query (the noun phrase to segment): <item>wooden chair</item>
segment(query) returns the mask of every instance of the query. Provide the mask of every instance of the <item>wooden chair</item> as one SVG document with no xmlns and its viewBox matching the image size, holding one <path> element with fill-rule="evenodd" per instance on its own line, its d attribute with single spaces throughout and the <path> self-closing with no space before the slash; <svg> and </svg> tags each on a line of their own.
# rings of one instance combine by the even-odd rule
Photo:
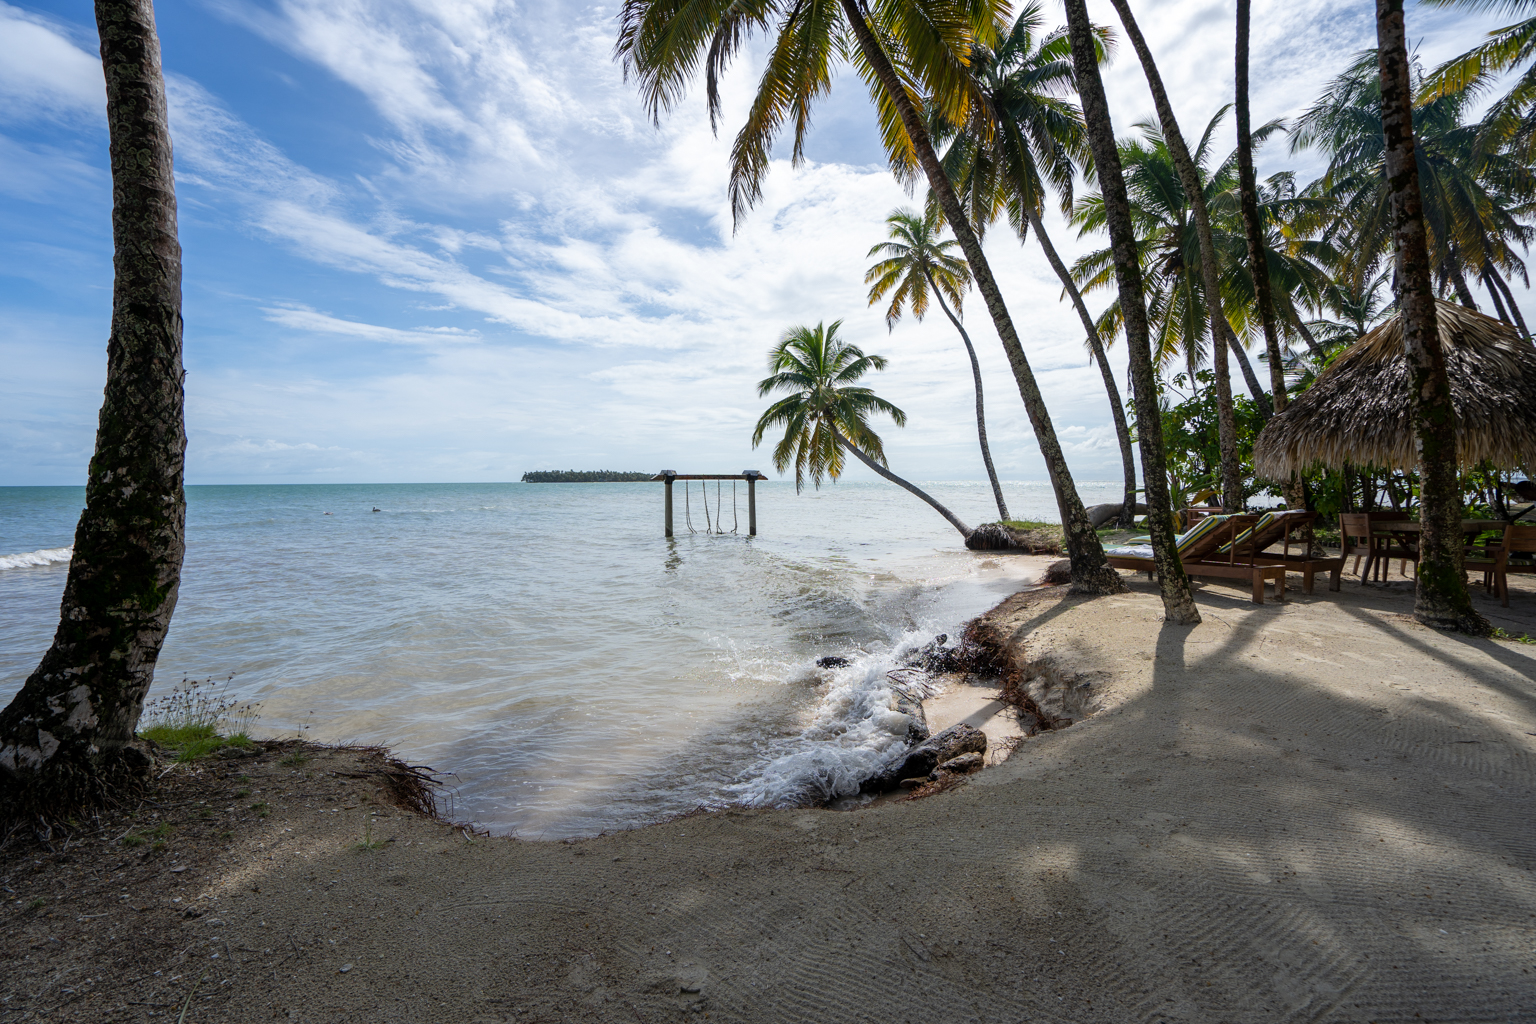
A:
<svg viewBox="0 0 1536 1024">
<path fill-rule="evenodd" d="M 1350 570 L 1352 574 L 1360 575 L 1362 583 L 1371 568 L 1373 543 L 1368 513 L 1346 513 L 1339 515 L 1342 559 L 1354 558 L 1354 563 Z M 1361 572 L 1361 559 L 1365 559 L 1366 573 Z"/>
<path fill-rule="evenodd" d="M 1190 531 L 1203 519 L 1222 515 L 1224 510 L 1219 506 L 1191 506 L 1181 511 L 1180 515 L 1184 531 Z"/>
<path fill-rule="evenodd" d="M 1493 592 L 1501 597 L 1502 606 L 1509 607 L 1507 574 L 1536 574 L 1536 524 L 1509 524 L 1505 529 L 1503 541 L 1499 546 L 1483 549 L 1482 555 L 1472 554 L 1465 558 L 1464 567 L 1470 570 L 1482 569 L 1485 575 L 1485 587 L 1492 585 Z"/>
<path fill-rule="evenodd" d="M 1372 552 L 1367 562 L 1366 574 L 1374 574 L 1377 582 L 1384 582 L 1390 574 L 1390 562 L 1394 557 L 1400 561 L 1399 574 L 1407 578 L 1406 566 L 1410 561 L 1417 565 L 1418 551 L 1404 543 L 1388 537 L 1379 537 L 1372 533 Z M 1365 514 L 1374 531 L 1374 525 L 1380 523 L 1403 522 L 1413 521 L 1417 516 L 1409 512 L 1391 511 L 1374 511 Z M 1366 581 L 1363 574 L 1362 582 Z"/>
</svg>

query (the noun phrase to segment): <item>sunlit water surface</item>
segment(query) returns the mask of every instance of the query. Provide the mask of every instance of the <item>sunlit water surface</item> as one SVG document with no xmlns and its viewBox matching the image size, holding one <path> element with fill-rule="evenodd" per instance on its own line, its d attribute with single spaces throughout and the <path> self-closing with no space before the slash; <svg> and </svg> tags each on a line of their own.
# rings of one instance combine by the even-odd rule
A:
<svg viewBox="0 0 1536 1024">
<path fill-rule="evenodd" d="M 703 806 L 782 805 L 850 791 L 896 749 L 906 720 L 890 711 L 885 676 L 904 649 L 956 628 L 1024 583 L 1029 572 L 1009 557 L 966 552 L 957 534 L 925 505 L 887 483 L 844 483 L 796 496 L 792 483 L 758 485 L 759 537 L 748 539 L 744 484 L 709 489 L 709 515 L 722 514 L 726 535 L 705 534 L 698 483 L 685 504 L 698 533 L 689 533 L 679 484 L 676 541 L 663 539 L 660 484 L 189 486 L 188 543 L 180 598 L 157 672 L 156 695 L 184 678 L 233 677 L 229 695 L 261 702 L 258 735 L 386 744 L 406 760 L 454 773 L 454 814 L 499 831 L 553 839 L 631 827 Z M 82 488 L 0 488 L 0 698 L 9 699 L 46 650 L 55 626 Z M 996 518 L 985 483 L 937 484 L 930 491 L 971 523 Z M 1057 520 L 1051 490 L 1042 483 L 1006 487 L 1014 517 Z M 813 670 L 816 656 L 852 655 L 852 665 L 829 674 Z M 1086 503 L 1116 500 L 1118 484 L 1081 486 Z"/>
</svg>

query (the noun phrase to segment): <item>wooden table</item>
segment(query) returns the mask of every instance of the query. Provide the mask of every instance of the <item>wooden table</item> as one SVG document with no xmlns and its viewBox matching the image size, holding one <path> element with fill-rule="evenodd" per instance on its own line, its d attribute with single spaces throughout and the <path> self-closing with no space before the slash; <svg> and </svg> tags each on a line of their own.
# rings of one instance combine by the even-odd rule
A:
<svg viewBox="0 0 1536 1024">
<path fill-rule="evenodd" d="M 1372 538 L 1394 538 L 1400 541 L 1403 547 L 1413 552 L 1413 561 L 1418 562 L 1418 540 L 1422 530 L 1422 523 L 1416 520 L 1400 521 L 1372 522 Z M 1477 535 L 1489 531 L 1502 531 L 1508 523 L 1503 520 L 1479 519 L 1463 519 L 1460 524 L 1465 544 L 1470 544 Z M 1371 562 L 1376 557 L 1373 552 Z"/>
</svg>

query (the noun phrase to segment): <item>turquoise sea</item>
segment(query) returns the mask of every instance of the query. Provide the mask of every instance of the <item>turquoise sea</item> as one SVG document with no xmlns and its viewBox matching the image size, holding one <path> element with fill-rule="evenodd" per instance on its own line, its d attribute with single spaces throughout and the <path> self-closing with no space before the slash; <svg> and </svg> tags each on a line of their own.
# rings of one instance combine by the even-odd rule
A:
<svg viewBox="0 0 1536 1024">
<path fill-rule="evenodd" d="M 850 790 L 888 755 L 904 726 L 889 716 L 885 675 L 903 649 L 957 627 L 1016 589 L 1029 574 L 1016 559 L 965 551 L 956 532 L 926 506 L 888 483 L 844 483 L 796 495 L 792 482 L 758 484 L 759 537 L 748 539 L 744 484 L 708 488 L 708 516 L 722 518 L 725 534 L 705 533 L 700 485 L 677 500 L 677 538 L 663 539 L 660 484 L 498 484 L 189 486 L 188 545 L 179 602 L 157 671 L 157 695 L 186 677 L 225 679 L 230 695 L 261 703 L 256 735 L 386 744 L 407 760 L 451 773 L 455 816 L 528 838 L 564 838 L 643 824 L 702 806 L 790 804 Z M 83 488 L 0 488 L 0 699 L 9 699 L 36 664 L 53 635 Z M 924 485 L 970 523 L 996 518 L 988 485 L 979 482 Z M 1057 519 L 1048 484 L 1008 484 L 1007 495 L 1015 518 Z M 1119 486 L 1083 484 L 1086 503 L 1116 500 Z M 815 657 L 848 654 L 853 664 L 830 673 L 814 670 Z"/>
</svg>

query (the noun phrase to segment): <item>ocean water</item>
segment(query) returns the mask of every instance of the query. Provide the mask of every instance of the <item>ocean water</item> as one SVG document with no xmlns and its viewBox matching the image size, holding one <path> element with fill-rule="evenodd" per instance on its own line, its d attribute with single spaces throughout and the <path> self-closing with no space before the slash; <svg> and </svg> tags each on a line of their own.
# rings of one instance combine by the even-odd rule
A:
<svg viewBox="0 0 1536 1024">
<path fill-rule="evenodd" d="M 454 816 L 522 837 L 556 839 L 632 827 L 702 807 L 793 804 L 848 793 L 896 750 L 907 722 L 891 709 L 885 674 L 906 650 L 961 625 L 1028 581 L 1028 569 L 1007 555 L 967 552 L 953 530 L 925 504 L 887 483 L 844 483 L 796 495 L 791 482 L 758 484 L 758 537 L 748 539 L 744 483 L 708 487 L 708 515 L 722 519 L 725 534 L 705 533 L 700 485 L 677 497 L 675 541 L 663 538 L 660 484 L 542 484 L 192 486 L 188 492 L 188 545 L 179 602 L 160 660 L 153 698 L 186 677 L 225 679 L 229 696 L 261 703 L 255 735 L 385 744 L 411 762 L 451 774 Z M 0 488 L 0 701 L 16 692 L 52 640 L 83 488 Z M 996 517 L 986 483 L 936 483 L 929 490 L 969 523 Z M 1048 484 L 1009 484 L 1006 495 L 1017 518 L 1057 520 Z M 1119 484 L 1080 485 L 1085 503 L 1116 500 Z M 813 662 L 827 653 L 849 656 L 851 665 L 828 673 Z"/>
</svg>

